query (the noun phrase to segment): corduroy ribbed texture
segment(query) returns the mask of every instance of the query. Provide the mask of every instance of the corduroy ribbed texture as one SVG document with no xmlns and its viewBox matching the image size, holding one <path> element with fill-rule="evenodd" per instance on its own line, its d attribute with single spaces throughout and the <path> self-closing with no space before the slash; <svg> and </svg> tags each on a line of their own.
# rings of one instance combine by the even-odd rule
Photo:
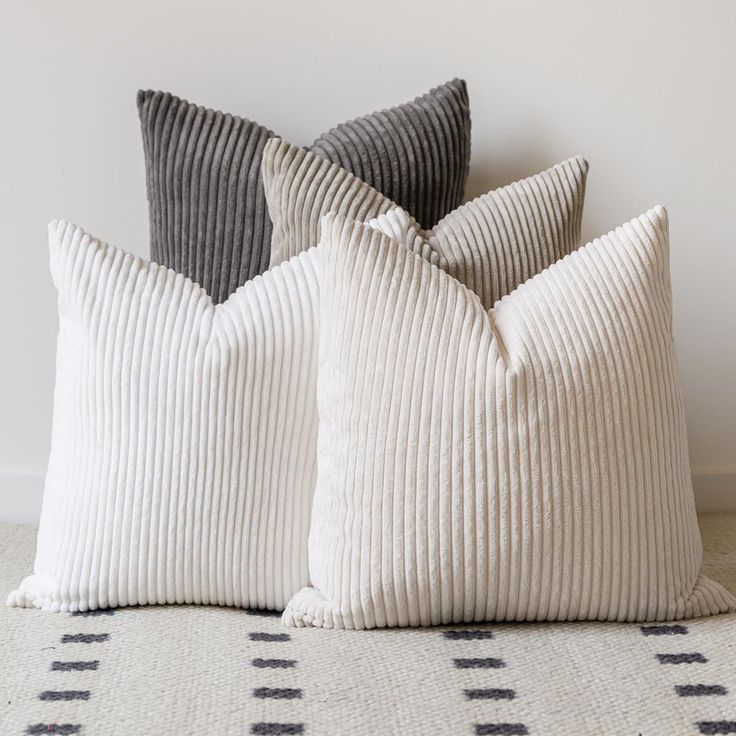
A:
<svg viewBox="0 0 736 736">
<path fill-rule="evenodd" d="M 216 303 L 221 303 L 242 284 L 268 268 L 270 256 L 271 225 L 264 198 L 260 167 L 264 145 L 273 134 L 270 130 L 247 119 L 198 106 L 164 92 L 140 91 L 137 98 L 142 134 L 149 206 L 151 259 L 189 277 L 203 287 Z"/>
<path fill-rule="evenodd" d="M 465 80 L 455 79 L 408 103 L 344 123 L 318 138 L 310 148 L 312 152 L 351 172 L 408 211 L 426 228 L 431 227 L 462 202 L 468 173 L 471 149 L 469 101 Z"/>
<path fill-rule="evenodd" d="M 270 266 L 274 267 L 319 243 L 321 218 L 329 212 L 336 212 L 358 221 L 365 221 L 396 208 L 396 203 L 345 169 L 309 151 L 274 137 L 265 146 L 262 163 L 262 175 L 268 209 L 273 225 Z"/>
<path fill-rule="evenodd" d="M 273 139 L 264 147 L 263 176 L 268 207 L 274 225 L 271 266 L 276 265 L 318 243 L 321 218 L 331 211 L 357 221 L 375 220 L 370 224 L 405 244 L 424 238 L 449 273 L 477 294 L 487 309 L 518 285 L 579 247 L 588 165 L 582 157 L 574 157 L 540 173 L 483 195 L 451 212 L 430 230 L 423 230 L 409 214 L 357 177 L 340 167 L 284 141 Z"/>
<path fill-rule="evenodd" d="M 259 608 L 281 608 L 293 593 L 308 582 L 306 552 L 310 507 L 315 475 L 316 409 L 315 403 L 317 272 L 316 249 L 246 284 L 225 303 L 215 307 L 203 289 L 181 275 L 94 240 L 80 229 L 61 222 L 49 225 L 52 276 L 59 292 L 60 324 L 52 443 L 34 572 L 9 599 L 10 604 L 71 611 L 120 606 L 162 603 L 204 603 Z"/>
<path fill-rule="evenodd" d="M 430 245 L 445 259 L 449 273 L 478 295 L 486 308 L 491 308 L 497 300 L 509 293 L 519 285 L 578 248 L 580 243 L 588 165 L 584 158 L 576 156 L 542 172 L 478 197 L 452 212 L 428 233 Z"/>
<path fill-rule="evenodd" d="M 236 288 L 268 268 L 270 258 L 271 226 L 264 199 L 260 168 L 265 143 L 273 134 L 270 130 L 246 119 L 197 106 L 165 92 L 139 91 L 138 100 L 145 159 L 150 218 L 152 259 L 193 279 L 206 290 L 216 304 L 224 301 Z M 467 178 L 470 153 L 470 113 L 465 81 L 456 79 L 435 88 L 412 101 L 344 123 L 316 140 L 313 151 L 353 172 L 410 211 L 428 226 L 461 203 Z"/>
<path fill-rule="evenodd" d="M 309 546 L 311 587 L 299 592 L 290 602 L 283 616 L 288 624 L 357 629 L 492 620 L 580 620 L 651 621 L 701 616 L 734 609 L 736 600 L 719 585 L 701 575 L 702 553 L 691 484 L 684 416 L 672 335 L 667 216 L 659 207 L 564 258 L 507 296 L 488 313 L 477 297 L 445 273 L 426 263 L 386 236 L 340 217 L 328 216 L 323 223 L 318 391 L 319 418 L 318 471 Z"/>
</svg>

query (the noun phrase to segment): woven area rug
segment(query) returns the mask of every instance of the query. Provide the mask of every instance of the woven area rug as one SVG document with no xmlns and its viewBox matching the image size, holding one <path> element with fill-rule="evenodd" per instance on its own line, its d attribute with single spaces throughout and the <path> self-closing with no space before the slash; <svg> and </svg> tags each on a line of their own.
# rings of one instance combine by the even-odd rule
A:
<svg viewBox="0 0 736 736">
<path fill-rule="evenodd" d="M 156 607 L 110 610 L 91 615 L 57 614 L 0 607 L 0 734 L 164 735 L 175 734 L 239 735 L 250 734 L 460 734 L 622 736 L 683 736 L 687 734 L 736 734 L 736 614 L 667 625 L 595 624 L 501 624 L 409 630 L 350 632 L 284 628 L 278 617 L 228 609 L 193 607 Z M 706 555 L 706 573 L 736 592 L 736 513 L 700 516 Z M 31 526 L 0 524 L 0 599 L 32 569 L 36 531 Z"/>
</svg>

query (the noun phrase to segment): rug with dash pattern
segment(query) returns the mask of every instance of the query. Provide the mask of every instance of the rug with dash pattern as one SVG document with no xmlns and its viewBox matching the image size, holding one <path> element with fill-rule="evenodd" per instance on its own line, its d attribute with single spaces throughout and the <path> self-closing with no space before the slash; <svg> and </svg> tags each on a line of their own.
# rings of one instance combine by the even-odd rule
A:
<svg viewBox="0 0 736 736">
<path fill-rule="evenodd" d="M 75 615 L 0 607 L 0 734 L 81 734 L 85 736 L 200 734 L 223 736 L 296 734 L 350 736 L 400 735 L 671 736 L 736 733 L 736 614 L 669 624 L 504 624 L 363 632 L 286 629 L 274 615 L 228 609 L 193 607 L 154 607 L 111 610 Z M 736 592 L 736 514 L 710 514 L 699 517 L 705 549 L 705 573 Z M 3 523 L 0 527 L 0 596 L 2 600 L 33 564 L 35 528 Z"/>
</svg>

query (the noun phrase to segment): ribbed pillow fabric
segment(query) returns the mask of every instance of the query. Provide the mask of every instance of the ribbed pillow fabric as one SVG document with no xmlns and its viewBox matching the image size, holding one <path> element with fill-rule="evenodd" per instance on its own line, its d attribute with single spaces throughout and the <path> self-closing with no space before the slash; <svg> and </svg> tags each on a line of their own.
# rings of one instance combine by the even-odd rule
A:
<svg viewBox="0 0 736 736">
<path fill-rule="evenodd" d="M 483 304 L 488 307 L 516 286 L 579 247 L 588 165 L 582 157 L 574 157 L 540 173 L 483 195 L 451 212 L 430 230 L 423 230 L 417 222 L 388 198 L 346 170 L 310 152 L 278 139 L 272 139 L 264 146 L 263 175 L 266 198 L 273 225 L 271 266 L 275 266 L 319 242 L 320 219 L 330 211 L 361 222 L 374 218 L 373 225 L 403 243 L 418 239 L 426 240 L 445 265 L 448 272 L 479 295 Z"/>
<path fill-rule="evenodd" d="M 316 414 L 314 404 L 316 357 L 315 311 L 318 291 L 316 249 L 248 283 L 223 304 L 214 306 L 204 290 L 182 275 L 97 241 L 73 225 L 60 222 L 49 225 L 51 272 L 59 294 L 60 322 L 53 429 L 34 574 L 9 596 L 9 604 L 67 611 L 160 603 L 203 603 L 261 608 L 282 608 L 292 593 L 308 581 L 305 553 L 315 464 Z"/>
<path fill-rule="evenodd" d="M 311 587 L 297 593 L 283 615 L 287 624 L 356 629 L 478 621 L 573 620 L 652 621 L 708 615 L 733 609 L 736 602 L 723 588 L 701 574 L 702 551 L 691 484 L 685 423 L 672 335 L 667 216 L 658 207 L 566 257 L 519 287 L 488 312 L 473 293 L 387 236 L 338 216 L 328 216 L 323 223 L 318 390 L 319 421 L 318 472 L 309 545 Z"/>
<path fill-rule="evenodd" d="M 268 129 L 247 119 L 198 106 L 168 93 L 140 90 L 137 98 L 142 134 L 149 208 L 150 248 L 151 259 L 189 277 L 202 286 L 216 303 L 221 303 L 241 285 L 269 268 L 271 225 L 264 199 L 260 165 L 265 143 L 274 134 Z"/>
<path fill-rule="evenodd" d="M 209 293 L 215 303 L 223 302 L 236 288 L 268 268 L 270 257 L 271 225 L 266 208 L 259 170 L 265 142 L 274 134 L 268 129 L 247 119 L 197 106 L 165 92 L 139 91 L 137 99 L 143 139 L 151 229 L 151 258 L 195 280 Z M 470 115 L 466 83 L 456 78 L 409 102 L 346 122 L 317 138 L 311 150 L 353 172 L 429 226 L 462 202 L 470 158 Z"/>
<path fill-rule="evenodd" d="M 409 212 L 425 227 L 431 227 L 463 201 L 469 166 L 471 149 L 469 101 L 465 80 L 455 79 L 409 102 L 343 123 L 316 139 L 310 148 L 312 152 L 349 171 Z"/>
</svg>

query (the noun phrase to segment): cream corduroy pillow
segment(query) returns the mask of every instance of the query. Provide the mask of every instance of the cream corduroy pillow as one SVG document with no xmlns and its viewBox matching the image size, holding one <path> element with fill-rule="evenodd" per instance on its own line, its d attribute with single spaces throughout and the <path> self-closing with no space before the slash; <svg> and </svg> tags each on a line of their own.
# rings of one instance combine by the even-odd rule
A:
<svg viewBox="0 0 736 736">
<path fill-rule="evenodd" d="M 734 597 L 701 573 L 702 550 L 690 478 L 685 423 L 672 335 L 667 216 L 659 207 L 564 258 L 518 288 L 487 313 L 474 293 L 388 237 L 337 215 L 323 220 L 318 395 L 319 425 L 318 474 L 309 544 L 311 587 L 299 592 L 287 606 L 283 619 L 289 624 L 356 629 L 479 621 L 599 620 L 650 621 L 703 616 L 733 609 Z"/>
</svg>

